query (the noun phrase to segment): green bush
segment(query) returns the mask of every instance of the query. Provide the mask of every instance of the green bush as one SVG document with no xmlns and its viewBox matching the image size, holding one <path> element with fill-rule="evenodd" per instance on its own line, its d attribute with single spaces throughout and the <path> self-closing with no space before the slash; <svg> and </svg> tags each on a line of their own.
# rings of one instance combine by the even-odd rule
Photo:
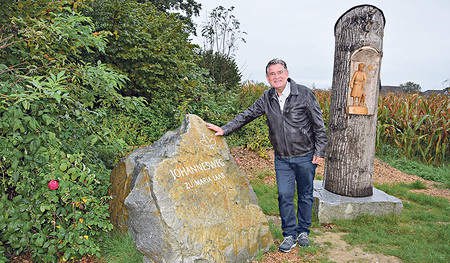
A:
<svg viewBox="0 0 450 263">
<path fill-rule="evenodd" d="M 120 93 L 127 96 L 134 96 L 145 97 L 149 103 L 158 104 L 162 107 L 175 104 L 178 100 L 178 95 L 185 77 L 196 69 L 195 61 L 197 56 L 194 51 L 195 46 L 189 40 L 189 27 L 178 13 L 169 13 L 158 11 L 152 3 L 144 1 L 106 0 L 92 1 L 89 9 L 83 11 L 87 16 L 91 17 L 97 32 L 110 32 L 107 37 L 108 43 L 105 49 L 105 54 L 97 53 L 90 56 L 85 56 L 85 60 L 95 61 L 99 60 L 126 74 L 130 80 L 128 84 L 121 89 Z"/>
<path fill-rule="evenodd" d="M 199 52 L 200 59 L 198 65 L 201 67 L 209 70 L 208 76 L 212 78 L 217 84 L 222 85 L 228 90 L 236 91 L 241 81 L 242 75 L 239 69 L 235 60 L 232 56 L 228 56 L 211 50 L 203 51 L 203 50 Z"/>
<path fill-rule="evenodd" d="M 230 145 L 245 145 L 246 148 L 263 153 L 267 147 L 271 147 L 269 139 L 269 134 L 268 127 L 266 123 L 266 116 L 262 116 L 248 124 L 238 131 L 229 136 Z M 261 83 L 254 83 L 248 82 L 242 86 L 236 98 L 233 102 L 235 107 L 239 111 L 230 113 L 232 118 L 253 104 L 269 87 Z"/>
<path fill-rule="evenodd" d="M 234 133 L 230 136 L 231 144 L 234 145 L 244 145 L 247 149 L 259 152 L 265 151 L 265 149 L 271 146 L 269 139 L 269 132 L 268 127 L 266 123 L 266 116 L 262 116 L 248 124 L 238 131 Z"/>
<path fill-rule="evenodd" d="M 127 150 L 127 144 L 108 129 L 101 125 L 101 120 L 107 118 L 105 108 L 115 107 L 127 110 L 140 104 L 139 100 L 123 97 L 116 92 L 126 81 L 126 77 L 99 63 L 93 65 L 79 62 L 79 49 L 101 51 L 105 44 L 100 37 L 94 34 L 89 19 L 66 9 L 67 12 L 52 16 L 48 22 L 40 19 L 12 20 L 13 24 L 2 31 L 3 35 L 10 36 L 8 45 L 3 46 L 4 61 L 0 66 L 0 93 L 2 97 L 0 104 L 0 185 L 4 190 L 0 197 L 0 259 L 5 260 L 3 255 L 7 251 L 15 253 L 30 252 L 33 258 L 48 262 L 78 258 L 85 254 L 98 255 L 101 233 L 113 229 L 108 217 L 107 194 L 110 170 L 117 155 Z M 16 67 L 16 62 L 21 63 L 22 67 Z"/>
<path fill-rule="evenodd" d="M 94 125 L 95 115 L 82 107 L 76 107 L 70 96 L 61 84 L 65 79 L 62 73 L 57 76 L 51 75 L 48 79 L 36 78 L 27 78 L 28 82 L 21 91 L 9 95 L 11 99 L 9 107 L 1 112 L 0 132 L 2 185 L 5 190 L 1 198 L 1 207 L 0 228 L 2 239 L 16 253 L 30 251 L 32 255 L 45 261 L 52 261 L 60 257 L 67 259 L 86 254 L 95 254 L 98 250 L 95 239 L 101 231 L 110 231 L 112 227 L 108 220 L 107 192 L 109 177 L 109 173 L 94 144 L 108 144 L 106 137 L 96 133 Z M 50 190 L 48 184 L 54 180 L 60 185 L 54 190 Z"/>
</svg>

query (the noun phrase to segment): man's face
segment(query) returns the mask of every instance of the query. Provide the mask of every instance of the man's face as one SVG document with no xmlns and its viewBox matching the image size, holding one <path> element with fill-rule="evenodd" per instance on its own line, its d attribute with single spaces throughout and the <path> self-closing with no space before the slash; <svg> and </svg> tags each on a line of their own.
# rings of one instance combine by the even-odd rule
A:
<svg viewBox="0 0 450 263">
<path fill-rule="evenodd" d="M 266 77 L 271 86 L 275 88 L 276 90 L 280 90 L 282 91 L 285 87 L 287 83 L 287 80 L 289 76 L 289 71 L 284 69 L 282 65 L 280 64 L 275 64 L 270 66 L 269 65 L 268 71 Z"/>
</svg>

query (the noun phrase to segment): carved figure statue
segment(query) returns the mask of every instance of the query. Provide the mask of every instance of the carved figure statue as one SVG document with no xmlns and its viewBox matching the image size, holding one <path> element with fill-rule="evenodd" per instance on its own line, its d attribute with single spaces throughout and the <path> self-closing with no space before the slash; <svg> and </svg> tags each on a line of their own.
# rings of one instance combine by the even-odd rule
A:
<svg viewBox="0 0 450 263">
<path fill-rule="evenodd" d="M 353 98 L 353 106 L 364 106 L 364 102 L 362 100 L 363 92 L 367 78 L 366 74 L 364 71 L 364 67 L 365 67 L 364 63 L 360 63 L 358 66 L 358 70 L 354 72 L 354 74 L 350 82 L 351 92 L 350 96 Z M 356 105 L 356 100 L 358 100 L 358 105 Z"/>
</svg>

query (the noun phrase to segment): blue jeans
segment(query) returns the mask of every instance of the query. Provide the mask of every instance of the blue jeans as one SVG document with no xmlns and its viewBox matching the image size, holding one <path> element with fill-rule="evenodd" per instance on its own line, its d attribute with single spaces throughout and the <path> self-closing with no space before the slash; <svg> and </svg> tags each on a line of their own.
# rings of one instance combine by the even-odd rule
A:
<svg viewBox="0 0 450 263">
<path fill-rule="evenodd" d="M 303 232 L 307 232 L 309 235 L 312 218 L 312 214 L 314 183 L 315 172 L 317 165 L 312 163 L 313 153 L 304 156 L 285 159 L 275 157 L 275 167 L 278 190 L 279 209 L 282 222 L 283 237 L 292 236 L 296 237 L 296 235 Z M 297 216 L 295 212 L 294 198 L 296 184 L 297 186 L 298 203 Z"/>
</svg>

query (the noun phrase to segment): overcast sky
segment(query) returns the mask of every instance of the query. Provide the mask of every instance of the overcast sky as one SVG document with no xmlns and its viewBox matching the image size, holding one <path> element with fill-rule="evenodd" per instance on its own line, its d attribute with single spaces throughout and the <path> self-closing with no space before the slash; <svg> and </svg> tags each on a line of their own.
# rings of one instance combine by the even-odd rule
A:
<svg viewBox="0 0 450 263">
<path fill-rule="evenodd" d="M 201 36 L 200 29 L 208 13 L 221 4 L 224 8 L 235 7 L 233 13 L 241 24 L 241 30 L 247 32 L 246 43 L 240 43 L 235 59 L 243 73 L 243 79 L 266 83 L 264 69 L 269 60 L 276 57 L 286 61 L 292 80 L 310 87 L 314 83 L 317 88 L 328 89 L 332 84 L 335 39 L 334 36 L 334 26 L 340 16 L 354 6 L 365 4 L 374 5 L 383 12 L 386 20 L 383 45 L 383 55 L 381 67 L 381 84 L 394 86 L 411 81 L 420 85 L 423 91 L 434 89 L 443 89 L 443 81 L 450 78 L 450 0 L 374 0 L 370 1 L 342 0 L 278 0 L 196 0 L 203 5 L 200 17 L 196 18 L 198 36 Z M 202 40 L 193 36 L 193 43 L 202 44 Z"/>
</svg>

